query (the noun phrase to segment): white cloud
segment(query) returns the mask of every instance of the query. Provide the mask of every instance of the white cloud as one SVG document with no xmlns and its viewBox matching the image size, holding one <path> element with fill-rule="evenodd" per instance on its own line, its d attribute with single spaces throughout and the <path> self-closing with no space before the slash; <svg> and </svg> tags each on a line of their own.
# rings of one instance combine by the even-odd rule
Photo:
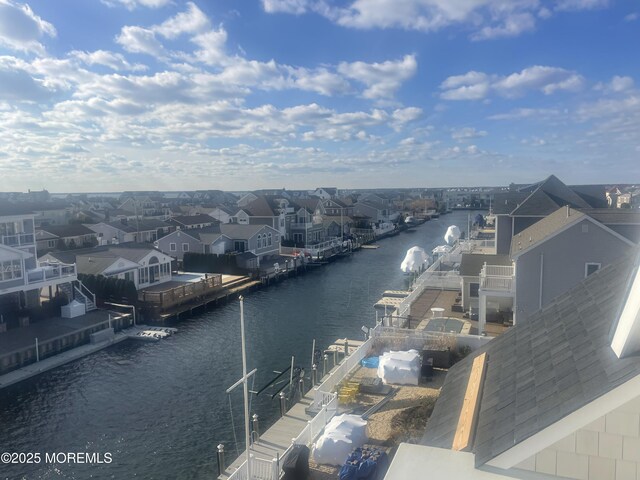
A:
<svg viewBox="0 0 640 480">
<path fill-rule="evenodd" d="M 187 33 L 193 34 L 202 32 L 210 26 L 209 20 L 203 12 L 192 2 L 187 2 L 187 10 L 179 13 L 157 26 L 151 29 L 166 38 L 173 39 L 181 35 Z"/>
<path fill-rule="evenodd" d="M 152 30 L 137 26 L 125 26 L 121 29 L 121 33 L 115 38 L 116 42 L 122 46 L 125 51 L 132 53 L 141 53 L 160 58 L 165 56 L 164 46 L 156 39 L 155 34 Z"/>
<path fill-rule="evenodd" d="M 309 4 L 307 0 L 262 0 L 263 7 L 266 12 L 271 13 L 280 13 L 301 14 L 305 12 Z"/>
<path fill-rule="evenodd" d="M 608 93 L 620 93 L 628 91 L 634 89 L 634 81 L 632 77 L 626 76 L 614 76 L 611 81 L 605 84 L 599 83 L 594 87 L 596 90 L 600 90 L 604 91 Z"/>
<path fill-rule="evenodd" d="M 625 21 L 630 22 L 638 20 L 639 17 L 640 19 L 640 14 L 637 12 L 633 12 L 631 13 L 626 15 L 624 18 Z"/>
<path fill-rule="evenodd" d="M 544 6 L 541 0 L 349 0 L 345 6 L 330 0 L 262 0 L 263 9 L 268 13 L 286 13 L 299 15 L 310 11 L 323 16 L 341 26 L 360 29 L 387 29 L 396 28 L 426 32 L 436 31 L 455 25 L 464 26 L 471 30 L 471 38 L 475 40 L 483 40 L 501 37 L 512 37 L 535 29 L 537 19 L 547 19 L 552 15 L 551 8 L 556 10 L 573 11 L 607 7 L 609 0 L 556 0 L 555 5 Z"/>
<path fill-rule="evenodd" d="M 386 99 L 391 98 L 400 87 L 403 82 L 414 76 L 417 70 L 417 62 L 414 55 L 406 55 L 402 60 L 396 61 L 388 61 L 381 63 L 375 63 L 357 62 L 349 63 L 343 62 L 338 67 L 338 72 L 347 77 L 364 84 L 368 87 L 363 91 L 363 97 L 371 99 Z"/>
<path fill-rule="evenodd" d="M 45 50 L 40 41 L 44 36 L 55 37 L 57 32 L 52 24 L 44 20 L 33 12 L 29 5 L 16 2 L 12 0 L 0 0 L 0 44 L 6 47 L 17 51 L 34 52 L 42 54 Z"/>
<path fill-rule="evenodd" d="M 560 91 L 575 91 L 581 89 L 584 84 L 584 78 L 575 72 L 556 67 L 542 66 L 533 66 L 507 76 L 490 75 L 480 72 L 472 71 L 467 74 L 449 77 L 440 85 L 441 93 L 441 98 L 449 100 L 475 100 L 484 99 L 492 92 L 504 97 L 511 98 L 519 97 L 530 91 L 539 91 L 547 95 Z"/>
<path fill-rule="evenodd" d="M 78 51 L 70 51 L 69 56 L 75 58 L 88 65 L 100 65 L 108 67 L 116 71 L 128 70 L 133 71 L 138 71 L 147 70 L 146 66 L 139 64 L 132 65 L 121 54 L 103 50 L 99 50 L 91 52 Z"/>
<path fill-rule="evenodd" d="M 609 0 L 557 0 L 556 6 L 556 10 L 563 11 L 592 10 L 591 9 L 605 8 L 609 6 L 610 2 Z"/>
<path fill-rule="evenodd" d="M 473 127 L 463 127 L 465 128 L 456 129 L 452 130 L 451 138 L 459 142 L 462 142 L 483 137 L 487 135 L 487 131 L 478 130 Z"/>
<path fill-rule="evenodd" d="M 488 117 L 491 120 L 509 120 L 529 118 L 548 119 L 559 115 L 560 111 L 556 109 L 527 108 L 526 108 L 519 108 L 510 112 L 499 114 L 495 114 Z"/>
<path fill-rule="evenodd" d="M 138 7 L 159 8 L 168 5 L 172 0 L 101 0 L 103 4 L 107 5 L 111 7 L 119 6 L 123 6 L 130 10 L 132 10 Z"/>
</svg>

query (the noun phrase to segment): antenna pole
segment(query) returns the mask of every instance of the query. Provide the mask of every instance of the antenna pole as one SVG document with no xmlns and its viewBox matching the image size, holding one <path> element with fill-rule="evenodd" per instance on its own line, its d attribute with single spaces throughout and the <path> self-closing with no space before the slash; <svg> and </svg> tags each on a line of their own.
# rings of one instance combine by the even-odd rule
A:
<svg viewBox="0 0 640 480">
<path fill-rule="evenodd" d="M 243 300 L 243 296 L 240 296 L 240 316 L 241 330 L 242 352 L 243 374 L 244 407 L 245 427 L 246 453 L 247 479 L 251 479 L 250 439 L 249 413 L 248 392 L 247 364 L 246 359 L 246 349 L 245 332 L 244 319 Z"/>
</svg>

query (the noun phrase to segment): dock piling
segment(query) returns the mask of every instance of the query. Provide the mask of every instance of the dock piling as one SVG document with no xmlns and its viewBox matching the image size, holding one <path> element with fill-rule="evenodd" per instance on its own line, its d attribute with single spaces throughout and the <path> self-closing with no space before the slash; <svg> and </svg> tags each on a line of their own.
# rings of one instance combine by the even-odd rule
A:
<svg viewBox="0 0 640 480">
<path fill-rule="evenodd" d="M 253 427 L 252 435 L 252 439 L 253 443 L 258 443 L 259 441 L 260 436 L 259 429 L 259 418 L 257 414 L 253 414 L 252 419 L 252 429 Z"/>
<path fill-rule="evenodd" d="M 222 475 L 226 469 L 225 462 L 224 445 L 220 443 L 217 447 L 217 451 L 218 471 L 218 476 Z"/>
<path fill-rule="evenodd" d="M 323 356 L 323 377 L 326 376 L 327 372 L 328 362 L 328 355 L 325 353 Z"/>
<path fill-rule="evenodd" d="M 312 384 L 311 386 L 312 388 L 316 386 L 317 382 L 317 366 L 318 365 L 314 364 L 312 366 Z"/>
</svg>

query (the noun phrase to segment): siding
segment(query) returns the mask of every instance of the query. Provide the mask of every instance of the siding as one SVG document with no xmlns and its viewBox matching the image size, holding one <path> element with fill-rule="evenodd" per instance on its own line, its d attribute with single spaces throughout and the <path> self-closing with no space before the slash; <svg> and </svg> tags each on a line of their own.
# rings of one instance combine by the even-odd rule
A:
<svg viewBox="0 0 640 480">
<path fill-rule="evenodd" d="M 586 480 L 640 480 L 640 397 L 633 400 L 582 428 L 526 460 L 516 467 L 521 469 L 554 475 L 559 477 Z"/>
<path fill-rule="evenodd" d="M 541 255 L 543 255 L 543 274 L 542 307 L 548 305 L 554 298 L 567 291 L 585 278 L 585 262 L 600 263 L 602 267 L 611 263 L 630 249 L 629 245 L 605 230 L 586 219 L 565 231 L 546 241 L 517 258 L 516 265 L 516 322 L 526 321 L 527 316 L 540 308 L 540 283 Z M 582 233 L 582 227 L 588 224 L 588 233 Z"/>
<path fill-rule="evenodd" d="M 496 217 L 496 254 L 509 254 L 510 250 L 512 235 L 512 218 L 507 215 L 500 215 Z"/>
</svg>

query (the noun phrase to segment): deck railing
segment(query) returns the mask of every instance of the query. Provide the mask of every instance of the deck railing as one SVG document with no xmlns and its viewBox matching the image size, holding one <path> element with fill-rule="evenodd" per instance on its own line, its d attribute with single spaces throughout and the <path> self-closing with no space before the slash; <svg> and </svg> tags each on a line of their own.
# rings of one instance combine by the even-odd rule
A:
<svg viewBox="0 0 640 480">
<path fill-rule="evenodd" d="M 515 289 L 515 283 L 514 266 L 487 265 L 485 262 L 480 274 L 480 289 L 503 292 L 513 292 Z"/>
<path fill-rule="evenodd" d="M 69 281 L 74 280 L 77 276 L 75 264 L 67 264 L 48 262 L 40 262 L 38 267 L 31 270 L 27 270 L 27 280 L 28 284 L 40 283 L 56 279 L 69 278 Z"/>
<path fill-rule="evenodd" d="M 213 291 L 220 289 L 222 286 L 222 275 L 218 274 L 210 274 L 199 282 L 190 282 L 180 286 L 171 288 L 164 291 L 149 291 L 143 290 L 138 293 L 138 299 L 155 307 L 166 308 L 183 303 L 195 297 L 208 294 Z"/>
<path fill-rule="evenodd" d="M 0 237 L 1 243 L 7 246 L 14 246 L 31 245 L 35 243 L 35 239 L 34 234 L 30 233 L 18 233 L 20 234 L 9 235 L 5 235 Z"/>
</svg>

